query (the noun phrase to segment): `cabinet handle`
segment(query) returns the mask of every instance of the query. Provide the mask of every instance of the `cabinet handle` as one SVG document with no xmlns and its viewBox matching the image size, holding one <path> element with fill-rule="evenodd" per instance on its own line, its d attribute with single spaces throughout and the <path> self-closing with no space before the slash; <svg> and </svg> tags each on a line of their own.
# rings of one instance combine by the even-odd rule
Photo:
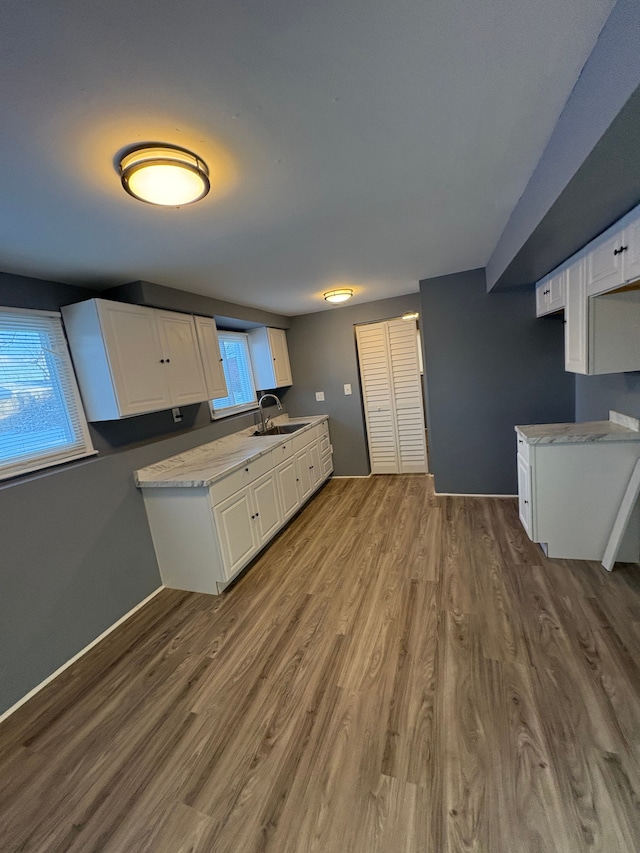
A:
<svg viewBox="0 0 640 853">
<path fill-rule="evenodd" d="M 622 246 L 618 249 L 614 250 L 613 254 L 616 256 L 620 254 L 621 254 L 628 249 L 628 246 Z"/>
<path fill-rule="evenodd" d="M 255 515 L 252 515 L 251 518 L 253 520 L 255 519 Z"/>
<path fill-rule="evenodd" d="M 249 473 L 247 472 L 249 472 L 249 468 L 247 468 L 249 467 L 245 468 L 245 472 Z"/>
<path fill-rule="evenodd" d="M 170 363 L 170 359 L 168 357 L 166 360 L 166 363 Z"/>
<path fill-rule="evenodd" d="M 523 440 L 522 439 L 518 439 L 518 443 L 521 444 L 523 443 Z"/>
<path fill-rule="evenodd" d="M 527 500 L 522 501 L 525 503 L 523 504 L 527 504 L 530 502 Z"/>
<path fill-rule="evenodd" d="M 255 515 L 256 518 L 259 517 L 259 513 L 258 511 Z"/>
<path fill-rule="evenodd" d="M 165 361 L 164 359 L 160 359 L 160 362 L 161 364 L 166 362 Z"/>
<path fill-rule="evenodd" d="M 543 295 L 548 295 L 550 292 L 551 291 L 547 289 L 543 291 Z"/>
</svg>

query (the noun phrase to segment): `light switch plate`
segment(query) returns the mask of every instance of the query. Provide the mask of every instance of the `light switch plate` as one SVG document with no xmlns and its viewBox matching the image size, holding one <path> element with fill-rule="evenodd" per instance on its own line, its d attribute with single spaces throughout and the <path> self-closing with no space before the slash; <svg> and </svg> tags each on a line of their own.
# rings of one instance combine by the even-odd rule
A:
<svg viewBox="0 0 640 853">
<path fill-rule="evenodd" d="M 344 384 L 344 394 L 347 395 L 351 395 L 352 393 L 352 388 L 351 384 Z"/>
<path fill-rule="evenodd" d="M 316 401 L 320 402 L 325 400 L 325 395 L 323 391 L 316 391 L 315 394 Z"/>
</svg>

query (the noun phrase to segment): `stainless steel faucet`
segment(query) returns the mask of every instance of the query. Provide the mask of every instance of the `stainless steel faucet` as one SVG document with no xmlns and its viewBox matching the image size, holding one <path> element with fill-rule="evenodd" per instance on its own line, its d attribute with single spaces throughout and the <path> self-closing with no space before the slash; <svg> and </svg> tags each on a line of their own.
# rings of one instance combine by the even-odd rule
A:
<svg viewBox="0 0 640 853">
<path fill-rule="evenodd" d="M 277 405 L 278 411 L 282 411 L 283 407 L 278 397 L 275 394 L 269 393 L 261 396 L 258 402 L 262 425 L 262 434 L 266 434 L 267 429 L 263 406 L 263 401 L 268 398 L 272 398 L 276 401 Z"/>
</svg>

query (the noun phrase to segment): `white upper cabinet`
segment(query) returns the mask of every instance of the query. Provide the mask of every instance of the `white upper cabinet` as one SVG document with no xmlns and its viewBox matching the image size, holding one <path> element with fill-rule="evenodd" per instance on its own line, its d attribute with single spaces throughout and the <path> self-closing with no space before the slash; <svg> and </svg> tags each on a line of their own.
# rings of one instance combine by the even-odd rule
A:
<svg viewBox="0 0 640 853">
<path fill-rule="evenodd" d="M 199 350 L 193 316 L 170 311 L 161 311 L 154 311 L 158 325 L 164 359 L 164 369 L 172 407 L 199 402 L 206 398 L 207 394 L 205 378 Z M 162 358 L 159 365 L 163 365 Z"/>
<path fill-rule="evenodd" d="M 587 255 L 586 259 L 587 275 L 586 287 L 588 296 L 592 296 L 616 287 L 623 283 L 623 259 L 624 249 L 622 249 L 624 232 L 620 232 L 610 236 L 601 243 L 593 248 Z"/>
<path fill-rule="evenodd" d="M 624 272 L 625 280 L 628 282 L 640 279 L 640 215 L 639 215 L 627 225 L 625 229 L 625 244 L 627 247 L 623 255 Z"/>
<path fill-rule="evenodd" d="M 228 393 L 219 344 L 216 324 L 214 319 L 209 317 L 195 316 L 194 320 L 208 395 L 209 400 L 226 397 Z"/>
<path fill-rule="evenodd" d="M 640 237 L 640 206 L 631 212 L 566 262 L 561 269 L 550 273 L 536 285 L 536 316 L 550 313 L 560 307 L 560 291 L 564 293 L 563 300 L 565 308 L 565 370 L 572 372 L 592 375 L 640 371 Z"/>
<path fill-rule="evenodd" d="M 571 372 L 591 375 L 626 372 L 640 370 L 640 291 L 636 290 L 603 293 L 589 298 L 586 294 L 586 272 L 588 268 L 588 259 L 583 258 L 567 269 L 567 294 L 565 336 L 565 369 Z"/>
<path fill-rule="evenodd" d="M 285 332 L 281 329 L 265 327 L 259 327 L 249 331 L 248 337 L 256 388 L 260 391 L 284 387 L 292 385 L 292 377 Z"/>
<path fill-rule="evenodd" d="M 198 348 L 194 322 L 192 316 L 99 299 L 95 299 L 64 307 L 62 315 L 88 421 L 112 420 L 207 400 L 207 390 Z"/>
<path fill-rule="evenodd" d="M 564 270 L 546 277 L 536 285 L 536 316 L 542 316 L 562 310 L 565 306 L 566 276 L 566 271 Z"/>
<path fill-rule="evenodd" d="M 586 292 L 588 297 L 601 294 L 640 278 L 640 210 L 634 210 L 596 240 L 586 255 L 587 270 L 586 275 Z"/>
<path fill-rule="evenodd" d="M 584 374 L 588 373 L 588 350 L 587 346 L 588 338 L 588 302 L 586 297 L 585 276 L 585 260 L 583 259 L 567 269 L 566 288 L 565 328 L 565 371 Z"/>
<path fill-rule="evenodd" d="M 159 331 L 153 310 L 145 307 L 105 301 L 96 299 L 63 308 L 62 314 L 88 420 L 105 420 L 171 407 L 170 396 L 165 374 L 159 367 L 164 354 Z"/>
</svg>

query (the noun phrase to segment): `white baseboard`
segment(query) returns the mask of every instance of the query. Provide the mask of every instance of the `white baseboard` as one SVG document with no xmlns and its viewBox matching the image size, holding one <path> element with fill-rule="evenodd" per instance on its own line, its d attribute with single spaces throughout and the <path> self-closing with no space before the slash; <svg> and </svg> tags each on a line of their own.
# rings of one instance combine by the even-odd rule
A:
<svg viewBox="0 0 640 853">
<path fill-rule="evenodd" d="M 369 479 L 372 475 L 371 473 L 367 475 L 332 475 L 331 479 Z"/>
<path fill-rule="evenodd" d="M 0 715 L 0 723 L 1 723 L 50 683 L 69 667 L 73 664 L 99 643 L 117 628 L 148 603 L 160 592 L 165 588 L 163 584 L 114 623 L 80 651 L 39 684 L 31 690 L 16 703 Z"/>
<path fill-rule="evenodd" d="M 447 496 L 456 497 L 478 497 L 506 499 L 517 498 L 517 494 L 512 495 L 510 494 L 489 494 L 467 493 L 446 493 L 434 492 L 434 497 L 443 497 Z"/>
</svg>

